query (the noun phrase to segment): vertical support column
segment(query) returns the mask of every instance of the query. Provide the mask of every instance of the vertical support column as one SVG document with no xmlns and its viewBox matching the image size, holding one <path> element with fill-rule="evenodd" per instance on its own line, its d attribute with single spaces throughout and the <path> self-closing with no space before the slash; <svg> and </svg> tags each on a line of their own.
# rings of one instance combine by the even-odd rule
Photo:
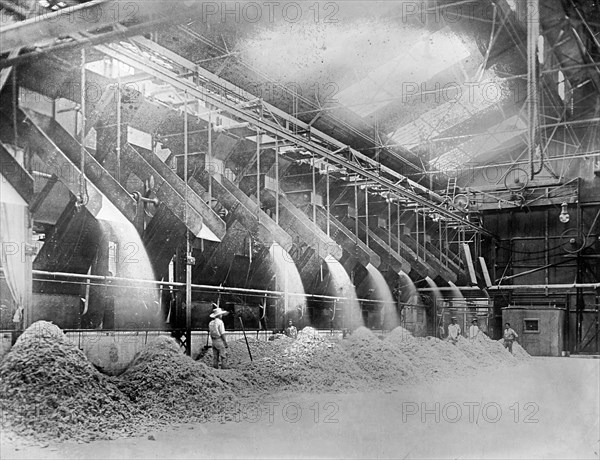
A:
<svg viewBox="0 0 600 460">
<path fill-rule="evenodd" d="M 539 171 L 535 171 L 534 158 L 536 149 L 538 125 L 538 73 L 537 69 L 538 65 L 537 61 L 538 41 L 540 29 L 539 16 L 539 0 L 527 0 L 527 93 L 528 125 L 528 148 L 530 168 L 530 177 L 532 180 Z"/>
<path fill-rule="evenodd" d="M 548 209 L 544 213 L 545 217 L 544 234 L 544 263 L 546 267 L 544 271 L 545 281 L 545 294 L 547 297 L 549 293 L 548 289 L 549 281 L 549 251 L 550 253 L 549 244 L 549 220 Z"/>
<path fill-rule="evenodd" d="M 400 204 L 398 200 L 397 203 L 397 253 L 400 254 Z"/>
<path fill-rule="evenodd" d="M 330 236 L 330 186 L 329 167 L 329 163 L 326 159 L 326 224 L 327 236 Z"/>
<path fill-rule="evenodd" d="M 213 165 L 212 146 L 212 108 L 209 107 L 208 117 L 207 148 L 207 153 L 205 163 L 205 168 L 208 173 L 208 204 L 212 209 L 212 175 L 214 171 Z M 197 104 L 200 104 L 199 100 Z"/>
<path fill-rule="evenodd" d="M 261 138 L 260 128 L 256 127 L 256 162 L 257 168 L 256 166 L 257 171 L 256 180 L 256 191 L 257 203 L 260 210 L 261 205 L 260 192 L 260 167 L 261 169 L 260 160 Z M 257 216 L 258 222 L 260 222 L 260 211 Z"/>
<path fill-rule="evenodd" d="M 32 291 L 33 277 L 32 273 L 33 267 L 33 260 L 36 254 L 36 249 L 33 244 L 32 237 L 33 220 L 30 211 L 29 206 L 25 206 L 23 214 L 23 219 L 25 219 L 25 231 L 23 236 L 25 245 L 24 262 L 23 268 L 24 272 L 25 287 L 23 301 L 23 323 L 24 329 L 34 322 L 34 311 Z M 15 152 L 19 142 L 17 122 L 17 110 L 19 102 L 18 95 L 19 91 L 17 81 L 18 66 L 13 66 L 12 71 L 12 93 L 13 101 L 12 108 Z M 27 171 L 31 172 L 32 168 L 32 160 L 33 154 L 27 150 L 24 155 L 24 165 Z"/>
<path fill-rule="evenodd" d="M 368 187 L 365 187 L 365 243 L 368 247 L 369 243 L 369 202 L 368 191 Z"/>
<path fill-rule="evenodd" d="M 275 197 L 275 221 L 278 226 L 279 224 L 279 148 L 278 137 L 275 140 Z"/>
<path fill-rule="evenodd" d="M 256 140 L 256 160 L 257 168 L 256 187 L 257 185 L 256 194 L 258 207 L 260 211 L 261 207 L 260 190 L 260 176 L 261 172 L 260 155 L 261 148 L 262 142 L 262 133 L 259 127 L 257 127 L 256 130 L 257 135 Z M 260 120 L 263 121 L 264 109 L 263 102 L 261 98 L 260 103 Z M 257 216 L 257 222 L 261 222 L 260 212 L 259 212 Z M 250 257 L 252 257 L 252 253 L 250 250 Z M 248 240 L 251 241 L 251 238 Z"/>
<path fill-rule="evenodd" d="M 419 259 L 420 254 L 419 245 L 420 245 L 419 240 L 419 230 L 420 232 L 419 225 L 419 221 L 418 208 L 415 208 L 415 226 L 416 238 L 415 236 L 416 242 L 416 256 L 418 261 Z"/>
<path fill-rule="evenodd" d="M 170 317 L 171 324 L 175 326 L 178 330 L 184 327 L 184 313 L 183 306 L 185 299 L 184 290 L 180 287 L 173 288 L 174 308 Z M 185 283 L 186 279 L 186 263 L 185 245 L 179 244 L 176 250 L 176 254 L 173 260 L 173 269 L 174 281 L 180 283 Z"/>
<path fill-rule="evenodd" d="M 358 185 L 355 179 L 354 190 L 354 203 L 356 215 L 355 218 L 355 234 L 357 241 L 359 238 L 359 223 L 358 196 Z"/>
<path fill-rule="evenodd" d="M 391 247 L 392 241 L 391 228 L 392 224 L 391 213 L 391 206 L 390 195 L 388 195 L 387 204 L 387 220 L 388 240 L 388 247 L 392 248 Z"/>
<path fill-rule="evenodd" d="M 464 261 L 465 253 L 464 248 L 464 244 L 468 244 L 467 237 L 467 227 L 462 225 L 461 230 L 461 244 L 459 245 L 460 255 L 461 261 Z"/>
<path fill-rule="evenodd" d="M 184 180 L 185 184 L 184 195 L 185 206 L 184 211 L 184 217 L 186 228 L 186 257 L 185 261 L 186 273 L 186 333 L 185 350 L 187 355 L 191 357 L 191 327 L 192 299 L 191 284 L 192 266 L 189 229 L 188 226 L 188 152 L 189 148 L 188 141 L 188 95 L 186 90 L 185 95 L 184 105 Z"/>
<path fill-rule="evenodd" d="M 312 174 L 311 173 L 312 179 L 312 199 L 311 197 L 312 205 L 312 219 L 313 223 L 317 224 L 316 211 L 316 174 L 315 167 L 316 169 L 315 160 L 315 155 L 313 151 L 312 156 L 312 170 L 311 168 Z"/>
<path fill-rule="evenodd" d="M 600 299 L 599 290 L 596 290 L 596 301 L 594 302 L 596 305 L 596 313 L 595 317 L 596 325 L 596 334 L 593 336 L 595 337 L 594 341 L 596 342 L 596 346 L 594 349 L 597 354 L 599 350 L 598 345 L 598 340 L 600 333 L 600 326 L 599 322 L 600 318 L 599 317 L 598 310 L 600 306 Z"/>
<path fill-rule="evenodd" d="M 25 232 L 24 239 L 26 248 L 23 268 L 25 275 L 24 277 L 25 281 L 24 301 L 23 320 L 24 329 L 33 323 L 34 316 L 32 292 L 32 284 L 33 278 L 32 274 L 33 264 L 33 260 L 36 254 L 35 248 L 32 243 L 32 218 L 28 205 L 24 210 L 23 218 L 25 219 Z"/>
<path fill-rule="evenodd" d="M 581 351 L 583 336 L 583 312 L 585 308 L 585 302 L 583 290 L 582 288 L 577 288 L 576 301 L 576 312 L 575 335 L 575 346 L 574 351 L 576 352 Z M 584 258 L 581 256 L 581 252 L 578 252 L 576 261 L 577 265 L 577 274 L 576 283 L 584 283 L 585 265 Z M 583 230 L 583 216 L 582 209 L 580 205 L 581 199 L 580 192 L 578 187 L 577 206 L 576 210 L 577 216 L 577 226 L 578 234 L 586 235 Z"/>
<path fill-rule="evenodd" d="M 289 318 L 288 319 L 289 312 L 288 314 L 289 306 L 289 299 L 288 278 L 288 272 L 286 269 L 284 272 L 284 326 L 285 328 L 285 323 Z"/>
<path fill-rule="evenodd" d="M 12 111 L 13 127 L 13 131 L 15 150 L 16 151 L 18 143 L 19 136 L 18 135 L 17 118 L 18 96 L 17 73 L 18 66 L 13 66 L 12 71 L 12 77 L 11 81 L 12 89 Z"/>
<path fill-rule="evenodd" d="M 438 219 L 438 245 L 440 253 L 443 254 L 443 250 L 442 231 L 442 224 L 441 217 L 439 221 Z M 444 258 L 444 263 L 447 268 L 448 265 L 448 257 Z"/>
<path fill-rule="evenodd" d="M 86 124 L 86 76 L 85 69 L 86 59 L 85 48 L 81 48 L 81 92 L 80 96 L 81 100 L 80 105 L 81 112 L 80 157 L 80 204 L 84 205 L 87 204 L 87 192 L 86 188 L 87 186 L 85 176 L 85 166 L 86 154 L 85 150 Z"/>
<path fill-rule="evenodd" d="M 90 286 L 89 305 L 99 305 L 99 308 L 94 308 L 89 318 L 85 318 L 88 324 L 82 324 L 83 328 L 96 327 L 102 322 L 103 329 L 114 329 L 115 325 L 114 299 L 111 303 L 113 293 L 109 291 L 108 285 L 95 285 Z M 109 276 L 110 245 L 109 240 L 106 234 L 103 231 L 99 239 L 96 258 L 91 267 L 91 275 Z M 111 276 L 120 276 L 120 273 L 116 272 Z M 115 253 L 115 260 L 120 259 Z"/>
<path fill-rule="evenodd" d="M 563 333 L 564 337 L 564 350 L 569 351 L 573 351 L 571 347 L 570 319 L 571 309 L 571 303 L 572 295 L 567 295 L 566 307 L 564 323 L 564 329 Z"/>
<path fill-rule="evenodd" d="M 427 211 L 423 210 L 423 260 L 426 261 L 427 259 L 427 253 L 426 249 L 427 245 L 427 236 L 426 229 L 427 231 L 426 222 L 426 212 Z"/>
<path fill-rule="evenodd" d="M 117 77 L 117 84 L 116 107 L 117 138 L 116 149 L 116 176 L 118 182 L 121 183 L 121 109 L 121 87 L 120 72 L 118 72 Z"/>
<path fill-rule="evenodd" d="M 447 260 L 449 257 L 449 248 L 448 229 L 448 223 L 446 220 L 444 223 L 444 249 Z"/>
</svg>

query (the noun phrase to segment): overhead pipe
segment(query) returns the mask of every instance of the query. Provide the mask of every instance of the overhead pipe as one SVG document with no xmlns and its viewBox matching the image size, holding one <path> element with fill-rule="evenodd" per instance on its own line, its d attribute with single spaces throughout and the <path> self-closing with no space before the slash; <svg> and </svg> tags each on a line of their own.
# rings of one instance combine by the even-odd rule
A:
<svg viewBox="0 0 600 460">
<path fill-rule="evenodd" d="M 552 284 L 530 285 L 503 285 L 491 286 L 486 289 L 490 290 L 513 290 L 524 289 L 528 290 L 545 289 L 600 289 L 600 283 L 573 283 L 571 284 Z"/>
<path fill-rule="evenodd" d="M 186 287 L 186 282 L 177 282 L 163 281 L 129 278 L 110 276 L 81 274 L 64 272 L 53 272 L 33 269 L 31 274 L 36 275 L 69 278 L 77 280 L 88 280 L 102 282 L 99 284 L 108 284 L 110 281 L 114 287 L 125 287 L 116 283 L 133 283 L 159 287 Z M 220 285 L 218 286 L 210 285 L 190 284 L 191 288 L 197 290 L 216 291 L 217 293 L 230 292 L 240 293 L 250 295 L 269 295 L 284 296 L 288 295 L 287 291 L 279 291 L 229 287 Z M 336 301 L 349 300 L 345 297 L 300 293 L 293 293 L 294 296 L 302 297 L 320 300 L 336 300 Z M 359 298 L 355 300 L 362 302 L 366 302 L 391 303 L 385 301 Z M 36 281 L 45 281 L 68 282 L 66 281 L 37 278 Z M 5 274 L 4 269 L 0 266 L 0 273 Z"/>
<path fill-rule="evenodd" d="M 465 286 L 447 287 L 441 286 L 443 287 L 431 288 L 432 287 L 417 288 L 418 291 L 453 291 L 457 289 L 460 291 L 483 291 L 485 290 L 476 286 Z"/>
</svg>

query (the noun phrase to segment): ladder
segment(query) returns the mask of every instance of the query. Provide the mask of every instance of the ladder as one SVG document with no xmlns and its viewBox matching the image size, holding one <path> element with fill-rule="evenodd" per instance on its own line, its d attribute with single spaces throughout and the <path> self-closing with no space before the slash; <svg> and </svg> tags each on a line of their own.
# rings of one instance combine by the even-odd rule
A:
<svg viewBox="0 0 600 460">
<path fill-rule="evenodd" d="M 449 203 L 453 203 L 456 193 L 457 177 L 449 177 L 448 180 L 447 185 L 446 194 L 445 194 Z"/>
</svg>

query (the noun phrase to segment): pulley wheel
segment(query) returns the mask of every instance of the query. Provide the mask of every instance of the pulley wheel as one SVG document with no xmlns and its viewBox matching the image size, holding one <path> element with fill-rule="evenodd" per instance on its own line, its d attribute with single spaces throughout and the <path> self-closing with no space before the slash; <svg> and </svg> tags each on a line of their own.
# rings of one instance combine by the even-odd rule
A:
<svg viewBox="0 0 600 460">
<path fill-rule="evenodd" d="M 573 254 L 579 253 L 581 251 L 585 248 L 587 240 L 583 232 L 579 231 L 575 228 L 571 228 L 564 231 L 561 235 L 560 239 L 562 248 L 567 252 Z"/>
<path fill-rule="evenodd" d="M 529 177 L 528 172 L 521 168 L 512 168 L 506 175 L 504 179 L 504 184 L 506 188 L 512 191 L 519 191 L 524 189 L 528 185 L 529 181 Z"/>
</svg>

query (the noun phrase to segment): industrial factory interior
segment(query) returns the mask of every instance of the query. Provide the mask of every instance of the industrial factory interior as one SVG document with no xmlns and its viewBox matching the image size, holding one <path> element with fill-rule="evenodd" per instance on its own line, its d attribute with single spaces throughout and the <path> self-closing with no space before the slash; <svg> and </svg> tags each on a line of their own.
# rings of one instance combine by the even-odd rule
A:
<svg viewBox="0 0 600 460">
<path fill-rule="evenodd" d="M 600 5 L 597 0 L 242 1 L 160 0 L 0 0 L 0 456 L 4 459 L 325 458 L 598 459 L 600 451 Z"/>
</svg>

